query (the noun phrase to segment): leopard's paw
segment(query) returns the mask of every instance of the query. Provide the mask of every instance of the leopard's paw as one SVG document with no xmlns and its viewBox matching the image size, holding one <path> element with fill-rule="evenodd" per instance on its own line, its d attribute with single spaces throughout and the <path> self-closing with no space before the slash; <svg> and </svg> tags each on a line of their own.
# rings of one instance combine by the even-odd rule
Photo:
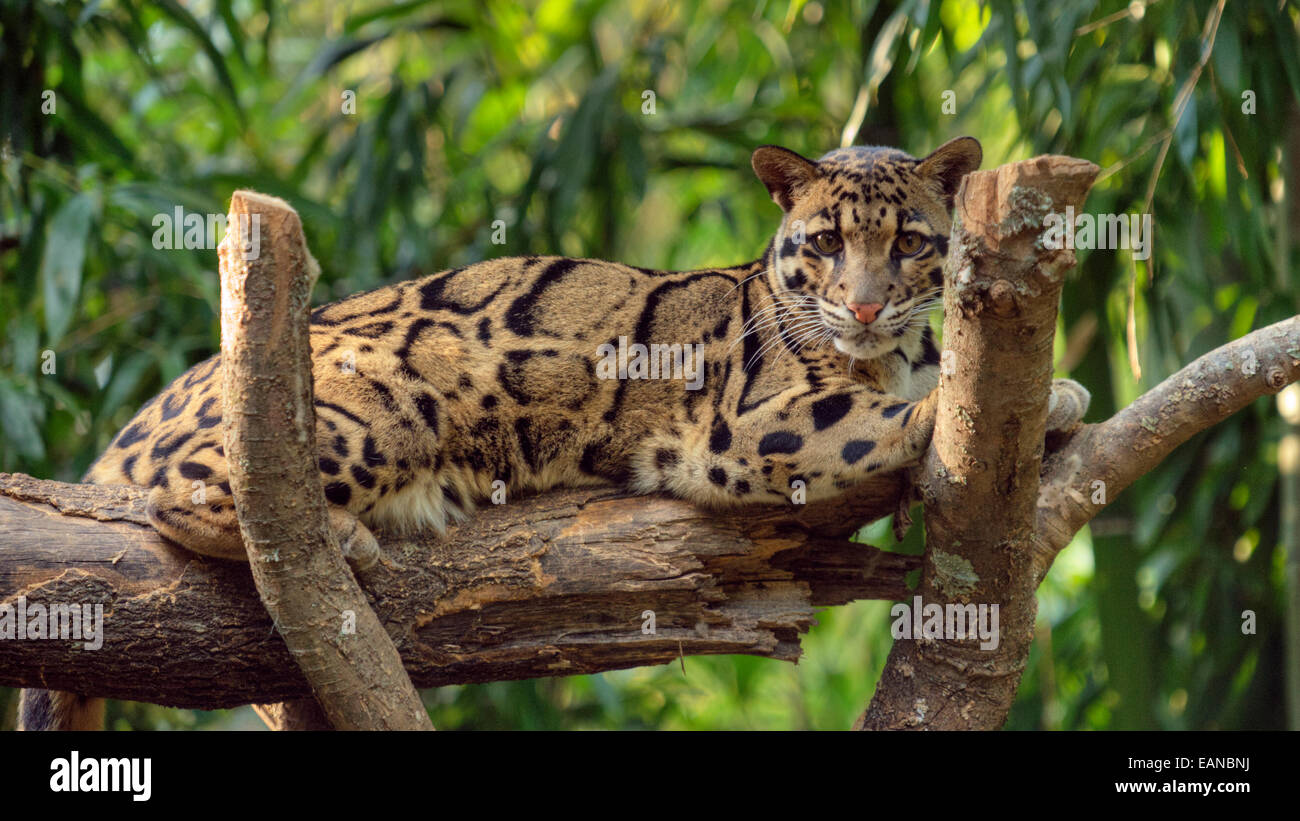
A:
<svg viewBox="0 0 1300 821">
<path fill-rule="evenodd" d="M 361 572 L 372 568 L 379 560 L 380 550 L 376 539 L 370 530 L 352 514 L 342 508 L 330 506 L 329 511 L 330 526 L 336 536 L 345 558 L 354 571 Z"/>
<path fill-rule="evenodd" d="M 1071 379 L 1053 379 L 1049 402 L 1046 429 L 1050 432 L 1068 431 L 1080 423 L 1087 411 L 1090 401 L 1090 393 L 1083 385 Z"/>
</svg>

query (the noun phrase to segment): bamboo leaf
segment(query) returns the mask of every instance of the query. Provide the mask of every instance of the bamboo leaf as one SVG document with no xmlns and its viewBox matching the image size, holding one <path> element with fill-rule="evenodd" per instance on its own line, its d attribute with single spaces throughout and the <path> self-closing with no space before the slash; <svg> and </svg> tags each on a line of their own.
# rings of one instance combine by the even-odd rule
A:
<svg viewBox="0 0 1300 821">
<path fill-rule="evenodd" d="M 93 203 L 90 195 L 80 192 L 65 202 L 55 214 L 49 225 L 40 275 L 43 285 L 46 333 L 51 345 L 56 344 L 63 336 L 76 310 L 86 252 L 86 243 L 93 212 Z"/>
</svg>

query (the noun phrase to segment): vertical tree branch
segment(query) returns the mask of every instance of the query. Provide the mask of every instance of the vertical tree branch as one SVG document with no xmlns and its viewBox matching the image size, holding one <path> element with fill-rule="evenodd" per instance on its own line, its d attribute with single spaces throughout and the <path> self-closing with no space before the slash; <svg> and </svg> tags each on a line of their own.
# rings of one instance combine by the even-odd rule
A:
<svg viewBox="0 0 1300 821">
<path fill-rule="evenodd" d="M 258 593 L 333 726 L 339 729 L 432 729 L 429 718 L 393 644 L 349 570 L 329 525 L 316 456 L 312 366 L 308 324 L 310 295 L 318 269 L 307 250 L 298 214 L 284 201 L 246 191 L 235 191 L 230 205 L 227 237 L 220 250 L 225 448 L 233 496 Z"/>
<path fill-rule="evenodd" d="M 972 604 L 998 606 L 1000 634 L 996 648 L 982 649 L 980 640 L 901 639 L 895 642 L 875 696 L 856 727 L 866 729 L 990 729 L 1002 726 L 1008 714 L 1029 652 L 1034 628 L 1037 580 L 1031 570 L 1039 473 L 1052 372 L 1052 346 L 1064 270 L 1075 263 L 1072 251 L 1045 248 L 1041 237 L 1046 214 L 1080 207 L 1099 169 L 1089 162 L 1066 157 L 1047 156 L 968 175 L 959 194 L 950 253 L 945 269 L 944 340 L 940 401 L 933 440 L 918 484 L 925 501 L 927 552 L 917 593 L 924 605 Z"/>
</svg>

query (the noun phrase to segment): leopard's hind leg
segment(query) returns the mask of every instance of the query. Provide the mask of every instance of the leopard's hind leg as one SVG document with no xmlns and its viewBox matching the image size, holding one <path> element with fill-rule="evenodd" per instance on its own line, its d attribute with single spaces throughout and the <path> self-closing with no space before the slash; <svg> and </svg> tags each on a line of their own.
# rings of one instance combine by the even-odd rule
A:
<svg viewBox="0 0 1300 821">
<path fill-rule="evenodd" d="M 147 513 L 151 523 L 162 535 L 196 553 L 220 559 L 247 561 L 247 555 L 228 482 L 222 480 L 219 484 L 191 490 L 184 488 L 174 489 L 164 485 L 157 486 L 151 491 L 147 503 Z M 364 570 L 374 565 L 378 558 L 378 543 L 369 529 L 355 516 L 344 508 L 330 504 L 327 508 L 329 525 L 353 570 Z"/>
</svg>

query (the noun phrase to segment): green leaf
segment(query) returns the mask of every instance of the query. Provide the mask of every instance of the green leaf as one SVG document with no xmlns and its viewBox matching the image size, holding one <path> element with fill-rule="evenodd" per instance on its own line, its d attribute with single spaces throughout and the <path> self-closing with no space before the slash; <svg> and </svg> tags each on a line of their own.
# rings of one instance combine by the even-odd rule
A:
<svg viewBox="0 0 1300 821">
<path fill-rule="evenodd" d="M 8 381 L 0 381 L 0 428 L 4 431 L 6 441 L 25 459 L 39 461 L 45 459 L 45 448 L 39 432 L 40 405 L 29 397 L 21 393 Z"/>
<path fill-rule="evenodd" d="M 203 25 L 183 6 L 173 0 L 159 0 L 158 7 L 178 24 L 191 33 L 207 57 L 217 76 L 219 83 L 226 94 L 241 124 L 246 122 L 245 113 L 241 107 L 234 82 L 228 70 L 224 56 L 212 41 Z"/>
<path fill-rule="evenodd" d="M 157 365 L 156 357 L 144 351 L 137 351 L 129 356 L 124 363 L 114 369 L 103 395 L 103 400 L 97 412 L 100 417 L 111 416 L 131 396 L 137 391 L 146 373 Z"/>
<path fill-rule="evenodd" d="M 17 374 L 34 373 L 39 369 L 38 355 L 39 343 L 39 331 L 34 321 L 30 315 L 23 314 L 12 320 L 8 330 L 11 358 L 9 364 Z"/>
<path fill-rule="evenodd" d="M 93 212 L 93 203 L 90 195 L 83 192 L 75 195 L 61 206 L 50 222 L 41 269 L 45 309 L 45 323 L 49 344 L 54 345 L 63 337 L 74 314 L 81 284 L 87 237 Z"/>
</svg>

